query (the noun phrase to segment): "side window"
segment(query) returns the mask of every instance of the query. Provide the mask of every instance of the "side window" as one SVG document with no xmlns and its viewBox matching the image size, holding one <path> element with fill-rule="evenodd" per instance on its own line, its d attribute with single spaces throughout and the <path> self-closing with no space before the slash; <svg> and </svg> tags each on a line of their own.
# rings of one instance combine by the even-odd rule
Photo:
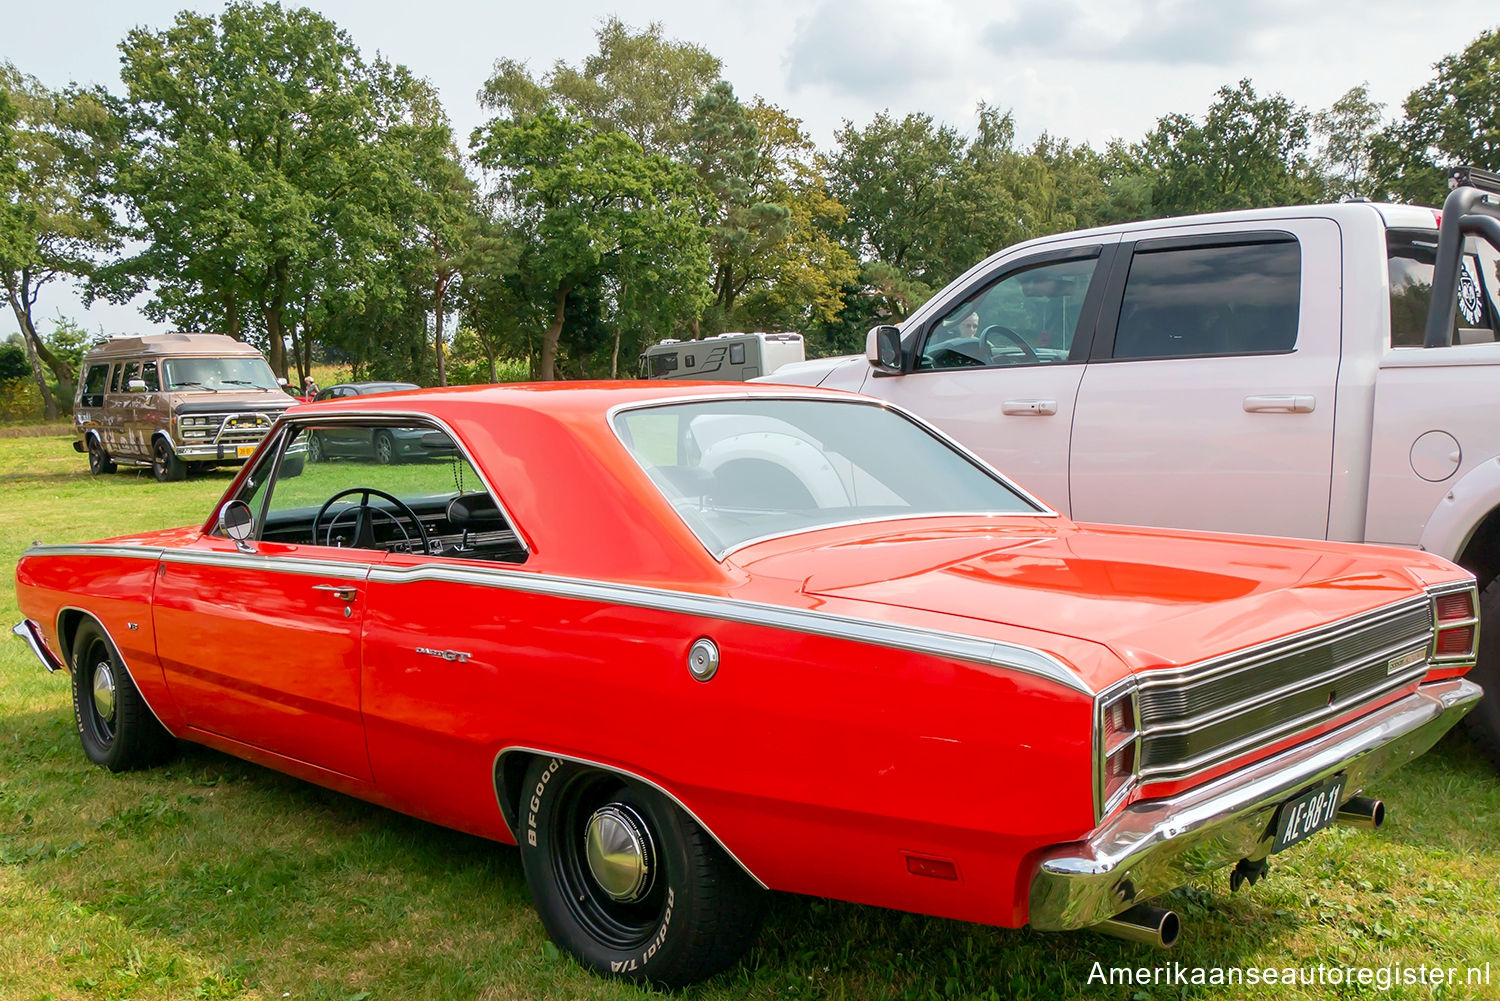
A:
<svg viewBox="0 0 1500 1001">
<path fill-rule="evenodd" d="M 107 383 L 110 370 L 108 364 L 95 364 L 88 367 L 82 382 L 82 390 L 80 398 L 80 405 L 87 407 L 98 407 L 103 405 L 103 397 Z"/>
<path fill-rule="evenodd" d="M 1437 233 L 1429 230 L 1389 230 L 1387 235 L 1392 347 L 1419 347 L 1423 345 L 1437 251 Z M 1500 253 L 1486 241 L 1471 238 L 1467 242 L 1461 263 L 1453 343 L 1485 343 L 1500 340 Z"/>
<path fill-rule="evenodd" d="M 121 380 L 121 387 L 122 391 L 129 392 L 129 385 L 131 381 L 140 378 L 140 374 L 141 362 L 130 362 L 124 365 L 124 370 Z"/>
<path fill-rule="evenodd" d="M 650 359 L 651 376 L 659 376 L 678 369 L 678 360 L 674 353 L 655 356 Z"/>
<path fill-rule="evenodd" d="M 746 358 L 746 351 L 745 346 L 742 342 L 741 344 L 734 344 L 730 346 L 729 354 L 730 364 L 735 365 L 741 365 L 745 364 Z"/>
<path fill-rule="evenodd" d="M 398 425 L 375 421 L 303 425 L 291 431 L 263 504 L 260 500 L 262 486 L 253 475 L 239 496 L 256 512 L 260 538 L 266 541 L 442 556 L 515 563 L 524 562 L 527 551 L 477 472 L 448 435 L 435 427 L 417 423 Z M 324 442 L 335 434 L 339 439 L 338 459 Z"/>
<path fill-rule="evenodd" d="M 159 380 L 158 363 L 153 361 L 143 362 L 140 378 L 145 382 L 147 391 L 152 392 L 156 392 L 160 390 Z"/>
<path fill-rule="evenodd" d="M 931 327 L 916 364 L 918 370 L 963 367 L 990 367 L 1060 363 L 1068 360 L 1079 322 L 1082 306 L 1099 258 L 1092 257 L 1043 264 L 1010 273 L 954 307 Z"/>
<path fill-rule="evenodd" d="M 123 365 L 116 363 L 113 368 L 109 389 L 109 393 L 116 393 L 120 392 L 122 387 L 121 376 Z"/>
<path fill-rule="evenodd" d="M 1289 352 L 1295 347 L 1299 317 L 1300 289 L 1300 248 L 1293 239 L 1266 242 L 1137 251 L 1131 261 L 1114 342 L 1113 358 L 1130 359 L 1259 354 Z"/>
</svg>

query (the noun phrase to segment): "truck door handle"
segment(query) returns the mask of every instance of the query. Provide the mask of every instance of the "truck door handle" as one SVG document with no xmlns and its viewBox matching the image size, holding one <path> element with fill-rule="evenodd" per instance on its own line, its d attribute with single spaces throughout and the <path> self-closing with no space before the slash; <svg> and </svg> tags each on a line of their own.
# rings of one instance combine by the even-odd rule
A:
<svg viewBox="0 0 1500 1001">
<path fill-rule="evenodd" d="M 358 594 L 357 590 L 354 586 L 321 584 L 323 585 L 313 585 L 313 589 L 330 593 L 344 602 L 353 602 Z"/>
<path fill-rule="evenodd" d="M 1017 399 L 1004 401 L 1002 405 L 1002 413 L 1006 415 L 1023 416 L 1046 416 L 1055 415 L 1057 411 L 1057 404 L 1055 400 L 1037 399 Z"/>
<path fill-rule="evenodd" d="M 1316 400 L 1313 395 L 1253 395 L 1243 398 L 1243 410 L 1249 413 L 1311 413 L 1315 410 Z"/>
</svg>

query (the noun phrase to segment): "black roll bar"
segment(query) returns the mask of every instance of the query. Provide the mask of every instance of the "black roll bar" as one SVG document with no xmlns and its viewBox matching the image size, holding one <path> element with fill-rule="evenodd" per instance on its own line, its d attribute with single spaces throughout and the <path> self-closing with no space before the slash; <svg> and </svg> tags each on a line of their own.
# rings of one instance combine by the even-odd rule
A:
<svg viewBox="0 0 1500 1001">
<path fill-rule="evenodd" d="M 1471 235 L 1482 236 L 1500 250 L 1500 206 L 1486 199 L 1486 195 L 1500 195 L 1500 174 L 1471 167 L 1459 167 L 1450 171 L 1449 179 L 1453 189 L 1444 201 L 1431 295 L 1424 336 L 1424 348 L 1450 346 L 1455 322 L 1459 276 L 1465 238 Z"/>
</svg>

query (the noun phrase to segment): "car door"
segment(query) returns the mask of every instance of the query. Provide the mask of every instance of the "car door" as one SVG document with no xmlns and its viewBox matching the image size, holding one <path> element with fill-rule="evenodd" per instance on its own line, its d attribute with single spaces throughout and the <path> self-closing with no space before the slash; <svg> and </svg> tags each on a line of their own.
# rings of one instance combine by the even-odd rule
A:
<svg viewBox="0 0 1500 1001">
<path fill-rule="evenodd" d="M 1305 218 L 1211 227 L 1191 226 L 1162 230 L 1120 246 L 1090 363 L 1085 371 L 1074 418 L 1071 455 L 1071 514 L 1079 520 L 1316 538 L 1327 536 L 1333 436 L 1341 331 L 1341 246 L 1338 226 L 1329 219 Z"/>
<path fill-rule="evenodd" d="M 1075 402 L 1118 235 L 1023 251 L 1002 258 L 913 318 L 918 325 L 914 356 L 904 373 L 895 376 L 872 371 L 862 390 L 904 406 L 944 430 L 1054 508 L 1067 514 L 1069 494 L 1067 456 Z"/>
<path fill-rule="evenodd" d="M 248 553 L 228 539 L 211 534 L 163 558 L 152 599 L 158 652 L 172 697 L 193 728 L 360 780 L 371 777 L 360 709 L 360 635 L 364 618 L 366 581 L 371 567 L 386 558 L 384 550 L 311 544 L 306 540 L 260 537 Z M 258 511 L 262 529 L 267 509 L 301 510 L 295 506 L 337 488 L 331 475 L 358 476 L 357 466 L 285 462 L 277 483 L 271 470 L 282 443 L 265 451 L 238 495 Z M 320 475 L 331 482 L 325 487 L 315 482 Z"/>
</svg>

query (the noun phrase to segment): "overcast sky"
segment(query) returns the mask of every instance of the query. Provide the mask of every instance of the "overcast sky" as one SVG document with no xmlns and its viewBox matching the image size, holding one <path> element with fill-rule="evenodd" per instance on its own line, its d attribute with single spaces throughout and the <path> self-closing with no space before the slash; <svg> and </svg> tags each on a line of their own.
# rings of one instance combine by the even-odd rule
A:
<svg viewBox="0 0 1500 1001">
<path fill-rule="evenodd" d="M 594 30 L 611 13 L 634 27 L 660 21 L 667 36 L 700 45 L 724 61 L 723 74 L 745 100 L 756 94 L 800 117 L 819 147 L 828 148 L 844 119 L 862 125 L 883 108 L 899 115 L 918 110 L 968 129 L 978 100 L 1012 110 L 1023 144 L 1043 132 L 1101 146 L 1111 138 L 1138 139 L 1168 112 L 1203 114 L 1218 87 L 1249 76 L 1259 93 L 1276 92 L 1317 111 L 1363 81 L 1393 115 L 1409 92 L 1432 78 L 1434 63 L 1500 22 L 1495 0 L 1321 0 L 807 0 L 665 0 L 606 3 L 455 0 L 326 0 L 307 4 L 337 22 L 368 56 L 377 51 L 436 84 L 460 137 L 485 118 L 474 97 L 498 57 L 522 60 L 539 76 L 559 59 L 576 64 L 595 49 Z M 0 21 L 0 57 L 55 88 L 74 80 L 120 90 L 118 43 L 132 27 L 166 28 L 185 3 L 166 0 L 56 0 L 10 4 Z M 54 289 L 44 293 L 36 314 L 44 333 L 59 310 L 90 328 L 120 333 L 156 330 L 134 307 L 97 304 L 88 312 L 71 291 Z M 0 319 L 0 338 L 17 329 L 9 315 Z M 192 9 L 218 12 L 223 3 L 200 2 Z"/>
</svg>

